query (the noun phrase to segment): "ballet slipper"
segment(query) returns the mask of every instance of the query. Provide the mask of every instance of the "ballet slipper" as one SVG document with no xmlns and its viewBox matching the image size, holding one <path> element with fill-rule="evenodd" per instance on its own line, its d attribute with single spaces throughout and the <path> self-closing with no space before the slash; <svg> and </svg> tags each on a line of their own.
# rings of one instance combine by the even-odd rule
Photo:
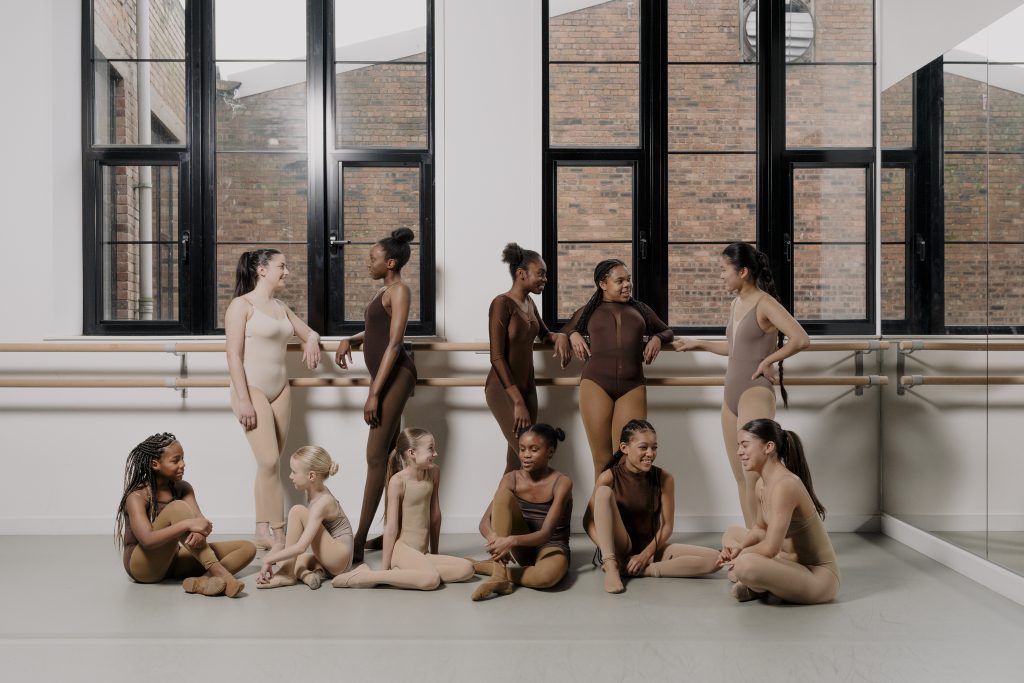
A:
<svg viewBox="0 0 1024 683">
<path fill-rule="evenodd" d="M 332 581 L 332 586 L 338 588 L 355 588 L 368 587 L 368 585 L 360 585 L 357 578 L 359 574 L 369 571 L 369 566 L 365 564 L 361 564 L 354 569 L 334 577 Z M 352 583 L 354 579 L 357 583 Z"/>
<path fill-rule="evenodd" d="M 187 578 L 183 581 L 182 586 L 186 593 L 194 594 L 198 593 L 207 596 L 214 596 L 219 595 L 225 592 L 226 585 L 224 580 L 218 577 L 202 576 L 200 577 L 191 577 Z"/>
<path fill-rule="evenodd" d="M 257 589 L 269 589 L 296 585 L 297 581 L 295 577 L 285 574 L 277 573 L 267 581 L 257 583 Z"/>
<path fill-rule="evenodd" d="M 481 601 L 493 596 L 506 595 L 511 594 L 514 590 L 514 586 L 511 581 L 505 580 L 489 580 L 479 585 L 473 592 L 471 597 L 472 601 Z"/>
<path fill-rule="evenodd" d="M 224 594 L 230 598 L 237 598 L 244 591 L 245 585 L 244 583 L 239 581 L 233 577 L 224 578 L 225 586 Z"/>
<path fill-rule="evenodd" d="M 758 592 L 751 589 L 742 583 L 737 581 L 733 586 L 731 590 L 733 597 L 735 597 L 737 601 L 742 602 L 751 601 L 760 598 L 766 594 L 763 592 Z"/>
<path fill-rule="evenodd" d="M 316 590 L 320 588 L 322 583 L 326 578 L 326 573 L 321 569 L 316 569 L 307 572 L 301 577 L 301 581 L 309 588 L 312 590 Z"/>
<path fill-rule="evenodd" d="M 493 575 L 494 570 L 496 563 L 492 560 L 475 560 L 468 558 L 473 564 L 474 573 L 489 576 Z"/>
</svg>

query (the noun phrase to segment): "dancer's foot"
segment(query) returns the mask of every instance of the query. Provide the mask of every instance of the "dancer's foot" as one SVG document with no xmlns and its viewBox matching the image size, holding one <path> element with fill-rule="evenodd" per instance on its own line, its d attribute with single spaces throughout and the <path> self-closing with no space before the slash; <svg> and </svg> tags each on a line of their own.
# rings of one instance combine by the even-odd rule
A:
<svg viewBox="0 0 1024 683">
<path fill-rule="evenodd" d="M 359 575 L 370 570 L 367 564 L 361 564 L 354 569 L 334 577 L 332 581 L 332 586 L 339 588 L 357 588 L 368 587 L 374 584 L 366 583 L 362 583 L 359 578 Z"/>
<path fill-rule="evenodd" d="M 309 571 L 302 575 L 301 580 L 306 586 L 312 590 L 316 590 L 320 588 L 322 583 L 326 578 L 326 573 L 320 568 Z"/>
<path fill-rule="evenodd" d="M 604 579 L 604 587 L 606 592 L 612 594 L 618 594 L 624 592 L 625 588 L 621 579 L 618 563 L 614 556 L 602 557 L 602 570 L 605 574 Z"/>
<path fill-rule="evenodd" d="M 514 584 L 509 580 L 497 581 L 492 579 L 481 583 L 473 592 L 471 598 L 474 601 L 481 601 L 493 596 L 508 595 L 514 591 Z"/>
<path fill-rule="evenodd" d="M 293 576 L 279 572 L 266 581 L 262 582 L 257 582 L 257 589 L 268 589 L 280 587 L 292 586 L 297 584 L 297 579 Z"/>
<path fill-rule="evenodd" d="M 493 560 L 475 560 L 468 558 L 473 564 L 474 573 L 489 576 L 493 575 L 496 564 Z"/>
<path fill-rule="evenodd" d="M 759 598 L 765 595 L 765 592 L 758 592 L 751 589 L 742 583 L 737 581 L 731 588 L 731 592 L 737 601 L 742 602 L 751 601 Z"/>
<path fill-rule="evenodd" d="M 207 596 L 214 596 L 222 594 L 225 592 L 226 585 L 224 580 L 218 577 L 201 576 L 187 578 L 183 581 L 182 586 L 185 592 L 192 594 L 201 594 Z"/>
<path fill-rule="evenodd" d="M 239 581 L 233 577 L 224 578 L 225 584 L 225 589 L 224 594 L 230 598 L 238 598 L 244 590 L 245 586 L 243 582 Z"/>
</svg>

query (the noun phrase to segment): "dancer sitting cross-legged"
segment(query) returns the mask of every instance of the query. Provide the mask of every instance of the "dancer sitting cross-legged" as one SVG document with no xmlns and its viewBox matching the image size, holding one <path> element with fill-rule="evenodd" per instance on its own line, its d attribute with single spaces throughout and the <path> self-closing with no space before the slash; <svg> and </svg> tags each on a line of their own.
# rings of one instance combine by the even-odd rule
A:
<svg viewBox="0 0 1024 683">
<path fill-rule="evenodd" d="M 315 591 L 324 579 L 346 572 L 350 568 L 353 552 L 353 535 L 351 525 L 340 504 L 324 483 L 325 479 L 337 473 L 338 466 L 324 449 L 316 446 L 306 446 L 297 450 L 290 458 L 290 479 L 297 490 L 305 494 L 308 505 L 294 505 L 289 513 L 285 548 L 266 554 L 257 581 L 257 588 L 263 589 L 295 585 L 299 580 Z M 279 562 L 283 563 L 275 575 L 272 571 L 272 566 Z"/>
<path fill-rule="evenodd" d="M 495 595 L 505 595 L 514 591 L 514 584 L 535 588 L 549 588 L 558 584 L 566 574 L 569 566 L 569 523 L 572 506 L 572 480 L 548 465 L 559 443 L 565 439 L 564 431 L 546 424 L 534 424 L 526 429 L 518 438 L 520 468 L 505 474 L 480 523 L 480 532 L 487 541 L 486 549 L 491 555 L 490 559 L 472 564 L 476 573 L 490 575 L 490 579 L 477 587 L 472 596 L 474 602 Z M 508 559 L 514 559 L 518 567 L 506 567 Z"/>
<path fill-rule="evenodd" d="M 406 428 L 399 434 L 396 446 L 387 462 L 385 502 L 385 522 L 381 570 L 371 570 L 365 563 L 333 579 L 332 586 L 346 588 L 364 588 L 382 584 L 417 590 L 433 590 L 443 583 L 467 581 L 474 575 L 470 560 L 437 554 L 441 523 L 439 500 L 440 469 L 434 462 L 437 456 L 433 434 L 423 429 Z"/>
</svg>

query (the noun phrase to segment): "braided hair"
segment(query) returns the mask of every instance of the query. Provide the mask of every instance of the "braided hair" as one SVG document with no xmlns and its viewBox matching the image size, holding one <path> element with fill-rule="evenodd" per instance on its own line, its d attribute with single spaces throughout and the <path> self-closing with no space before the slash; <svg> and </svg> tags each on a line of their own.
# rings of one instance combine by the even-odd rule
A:
<svg viewBox="0 0 1024 683">
<path fill-rule="evenodd" d="M 660 468 L 653 467 L 644 475 L 648 486 L 648 490 L 651 494 L 648 500 L 648 509 L 652 514 L 654 525 L 652 533 L 656 534 L 660 521 L 662 486 Z M 640 419 L 632 419 L 621 429 L 619 443 L 629 443 L 636 433 L 648 431 L 656 435 L 656 431 L 652 424 L 646 420 Z M 612 469 L 621 461 L 625 454 L 620 447 L 601 471 Z"/>
<path fill-rule="evenodd" d="M 150 461 L 161 458 L 162 451 L 176 441 L 176 437 L 170 433 L 158 433 L 149 437 L 135 447 L 128 456 L 125 467 L 123 494 L 116 513 L 116 521 L 115 542 L 118 548 L 123 546 L 124 527 L 127 499 L 130 494 L 144 486 L 148 489 L 150 497 L 149 515 L 151 523 L 155 516 L 158 481 Z M 175 491 L 172 486 L 172 496 Z"/>
<path fill-rule="evenodd" d="M 777 457 L 788 470 L 799 477 L 808 493 L 820 518 L 824 520 L 827 511 L 815 494 L 808 465 L 801 440 L 795 432 L 783 429 L 775 420 L 761 418 L 750 421 L 741 427 L 741 431 L 747 432 L 765 443 L 771 442 L 775 444 Z"/>
<path fill-rule="evenodd" d="M 620 266 L 626 268 L 626 263 L 619 259 L 607 259 L 598 263 L 595 268 L 593 278 L 596 288 L 594 293 L 581 310 L 579 320 L 574 330 L 587 337 L 587 327 L 590 319 L 595 310 L 599 307 L 603 300 L 603 294 L 599 284 L 606 280 L 613 269 Z M 649 307 L 631 296 L 627 303 L 640 313 L 644 320 L 646 329 L 650 330 L 657 316 Z"/>
<path fill-rule="evenodd" d="M 236 275 L 234 292 L 233 296 L 237 298 L 255 289 L 259 278 L 258 267 L 266 267 L 274 256 L 283 253 L 276 249 L 270 248 L 261 248 L 251 251 L 245 251 L 240 256 L 236 268 Z"/>
<path fill-rule="evenodd" d="M 767 255 L 745 242 L 736 242 L 729 245 L 720 254 L 738 271 L 745 268 L 751 273 L 753 282 L 757 288 L 771 296 L 781 303 L 776 287 Z M 779 360 L 778 364 L 780 392 L 783 400 L 784 406 L 788 408 L 788 393 L 784 384 L 784 374 L 783 361 Z M 785 340 L 785 335 L 779 330 L 776 348 L 781 348 Z"/>
</svg>

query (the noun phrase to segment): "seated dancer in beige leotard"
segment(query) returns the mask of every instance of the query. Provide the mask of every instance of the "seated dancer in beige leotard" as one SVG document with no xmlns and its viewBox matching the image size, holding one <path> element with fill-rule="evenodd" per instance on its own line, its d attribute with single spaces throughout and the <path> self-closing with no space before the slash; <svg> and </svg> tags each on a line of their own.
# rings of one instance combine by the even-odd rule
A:
<svg viewBox="0 0 1024 683">
<path fill-rule="evenodd" d="M 183 448 L 171 433 L 152 435 L 132 450 L 126 462 L 124 491 L 118 507 L 116 538 L 118 543 L 123 543 L 123 561 L 125 570 L 132 579 L 140 583 L 154 583 L 169 578 L 184 579 L 183 587 L 186 592 L 210 596 L 224 594 L 238 598 L 245 586 L 232 575 L 249 564 L 257 551 L 253 543 L 243 540 L 208 543 L 207 538 L 212 530 L 212 523 L 201 514 L 192 486 L 183 480 L 185 465 Z"/>
<path fill-rule="evenodd" d="M 486 548 L 491 559 L 472 563 L 476 573 L 488 575 L 490 579 L 477 587 L 472 596 L 473 601 L 511 593 L 515 584 L 535 588 L 550 588 L 558 584 L 567 573 L 569 564 L 569 529 L 572 507 L 572 480 L 549 466 L 550 459 L 555 454 L 558 442 L 566 438 L 563 430 L 541 423 L 528 427 L 518 438 L 520 468 L 505 474 L 479 525 L 481 535 L 487 540 Z M 507 567 L 508 559 L 514 559 L 518 567 Z"/>
<path fill-rule="evenodd" d="M 230 391 L 232 411 L 244 429 L 257 463 L 255 486 L 256 545 L 261 548 L 284 545 L 283 491 L 279 477 L 279 463 L 288 431 L 290 415 L 290 392 L 286 370 L 287 343 L 294 333 L 303 341 L 303 360 L 309 369 L 317 368 L 320 358 L 319 336 L 273 294 L 284 286 L 288 271 L 283 254 L 273 249 L 259 249 L 241 254 L 236 273 L 235 298 L 230 302 L 225 316 L 226 348 L 231 387 Z"/>
<path fill-rule="evenodd" d="M 774 420 L 758 419 L 744 424 L 740 432 L 739 456 L 744 468 L 759 474 L 765 507 L 752 529 L 729 528 L 723 537 L 720 561 L 732 567 L 730 575 L 736 582 L 732 593 L 737 600 L 746 601 L 770 593 L 785 601 L 806 604 L 824 603 L 834 599 L 840 584 L 840 574 L 834 550 L 823 524 L 825 509 L 815 495 L 801 441 L 795 433 L 782 429 Z M 790 542 L 792 552 L 783 553 L 784 541 Z"/>
<path fill-rule="evenodd" d="M 697 546 L 669 543 L 674 524 L 674 477 L 654 464 L 658 451 L 657 435 L 652 425 L 645 420 L 636 419 L 628 422 L 621 431 L 619 449 L 598 477 L 583 520 L 584 528 L 599 550 L 604 577 L 604 589 L 611 594 L 624 592 L 621 575 L 655 577 L 694 577 L 713 573 L 721 567 L 718 551 Z"/>
<path fill-rule="evenodd" d="M 406 428 L 399 435 L 395 449 L 388 461 L 385 524 L 381 570 L 371 570 L 365 563 L 333 579 L 332 586 L 344 588 L 364 588 L 382 584 L 417 590 L 433 590 L 443 583 L 467 581 L 473 576 L 473 565 L 469 560 L 437 554 L 441 522 L 438 491 L 440 470 L 434 461 L 437 456 L 433 435 L 423 429 Z"/>
<path fill-rule="evenodd" d="M 289 512 L 286 545 L 283 549 L 267 554 L 257 579 L 257 588 L 271 588 L 294 585 L 300 580 L 313 590 L 320 587 L 323 580 L 347 571 L 350 567 L 353 550 L 352 528 L 338 501 L 324 484 L 324 480 L 337 472 L 338 466 L 324 449 L 316 446 L 306 446 L 297 450 L 290 458 L 290 479 L 297 490 L 305 493 L 308 506 L 296 505 Z M 277 562 L 284 562 L 275 575 L 271 568 Z"/>
<path fill-rule="evenodd" d="M 721 253 L 722 279 L 726 289 L 737 294 L 732 304 L 726 330 L 727 341 L 698 340 L 684 337 L 673 342 L 672 346 L 676 351 L 704 350 L 728 357 L 721 416 L 724 444 L 736 483 L 745 525 L 752 526 L 756 517 L 755 474 L 744 471 L 736 455 L 738 426 L 756 418 L 774 418 L 776 410 L 774 363 L 778 362 L 778 379 L 784 404 L 788 406 L 788 396 L 784 384 L 783 360 L 809 346 L 809 338 L 801 326 L 779 302 L 767 257 L 747 243 L 732 243 Z"/>
</svg>

